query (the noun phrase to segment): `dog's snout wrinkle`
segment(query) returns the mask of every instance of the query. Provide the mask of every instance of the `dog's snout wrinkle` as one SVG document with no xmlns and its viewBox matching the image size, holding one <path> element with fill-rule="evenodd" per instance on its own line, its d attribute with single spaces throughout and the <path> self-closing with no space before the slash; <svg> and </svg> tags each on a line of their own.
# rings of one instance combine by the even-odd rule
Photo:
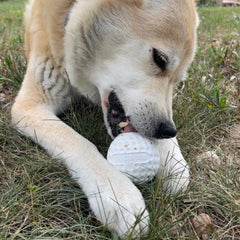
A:
<svg viewBox="0 0 240 240">
<path fill-rule="evenodd" d="M 155 132 L 153 137 L 158 139 L 167 138 L 172 138 L 176 136 L 177 132 L 175 126 L 170 122 L 167 122 L 163 123 L 159 124 L 159 125 Z"/>
</svg>

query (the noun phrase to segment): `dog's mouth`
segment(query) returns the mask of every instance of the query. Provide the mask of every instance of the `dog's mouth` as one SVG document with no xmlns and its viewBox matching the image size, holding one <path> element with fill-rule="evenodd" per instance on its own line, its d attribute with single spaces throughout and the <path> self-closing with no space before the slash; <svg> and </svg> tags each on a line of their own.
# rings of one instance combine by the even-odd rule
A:
<svg viewBox="0 0 240 240">
<path fill-rule="evenodd" d="M 107 119 L 109 126 L 110 126 L 113 137 L 115 137 L 122 133 L 131 132 L 136 132 L 136 130 L 132 125 L 130 121 L 130 116 L 126 116 L 125 110 L 124 109 L 122 105 L 115 92 L 113 91 L 109 94 L 108 98 L 108 102 Z"/>
</svg>

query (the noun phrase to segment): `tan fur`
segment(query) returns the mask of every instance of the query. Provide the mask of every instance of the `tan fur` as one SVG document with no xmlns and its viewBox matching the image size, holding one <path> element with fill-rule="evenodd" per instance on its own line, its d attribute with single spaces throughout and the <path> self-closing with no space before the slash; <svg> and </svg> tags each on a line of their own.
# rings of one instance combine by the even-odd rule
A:
<svg viewBox="0 0 240 240">
<path fill-rule="evenodd" d="M 63 56 L 63 45 L 64 27 L 63 29 L 65 19 L 70 6 L 73 4 L 74 0 L 50 0 L 46 1 L 42 0 L 35 1 L 31 0 L 25 14 L 25 24 L 26 28 L 25 35 L 25 46 L 27 59 L 29 60 L 30 54 L 32 51 L 36 54 L 40 54 L 51 57 L 61 64 Z"/>
<path fill-rule="evenodd" d="M 135 114 L 136 127 L 141 132 L 142 126 L 159 121 L 167 121 L 172 123 L 172 90 L 175 82 L 183 78 L 193 58 L 196 44 L 196 31 L 198 20 L 193 0 L 45 0 L 30 0 L 26 8 L 25 17 L 25 48 L 28 65 L 22 86 L 12 108 L 12 120 L 15 127 L 25 135 L 29 136 L 47 150 L 49 154 L 62 160 L 67 166 L 72 176 L 77 181 L 88 198 L 90 205 L 96 217 L 112 231 L 123 237 L 131 233 L 134 239 L 147 233 L 149 217 L 141 193 L 126 176 L 116 170 L 109 164 L 92 143 L 61 121 L 56 115 L 69 105 L 72 94 L 72 87 L 91 100 L 102 105 L 105 121 L 108 107 L 108 98 L 113 85 L 118 94 L 126 113 L 134 109 L 145 109 L 139 114 Z M 166 190 L 170 195 L 186 188 L 189 181 L 189 168 L 181 153 L 176 138 L 156 140 L 161 158 L 157 177 L 167 177 L 174 172 L 175 181 L 167 181 Z M 150 53 L 153 48 L 159 49 L 168 56 L 168 64 L 165 70 L 159 68 L 153 61 Z M 66 27 L 64 22 L 71 7 L 71 16 Z M 142 125 L 137 124 L 146 118 Z M 109 132 L 111 127 L 107 126 Z"/>
</svg>

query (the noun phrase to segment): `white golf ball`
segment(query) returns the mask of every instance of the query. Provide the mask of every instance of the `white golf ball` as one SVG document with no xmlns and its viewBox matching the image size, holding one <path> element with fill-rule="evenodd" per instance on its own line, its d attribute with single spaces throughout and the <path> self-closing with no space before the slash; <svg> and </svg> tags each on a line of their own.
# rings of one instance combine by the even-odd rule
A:
<svg viewBox="0 0 240 240">
<path fill-rule="evenodd" d="M 135 132 L 130 132 L 128 133 L 124 133 L 117 136 L 111 144 L 108 151 L 107 155 L 107 159 L 114 167 L 125 175 L 129 177 L 133 182 L 146 182 L 152 180 L 156 174 L 158 170 L 160 163 L 160 157 L 159 152 L 157 148 L 154 143 Z"/>
</svg>

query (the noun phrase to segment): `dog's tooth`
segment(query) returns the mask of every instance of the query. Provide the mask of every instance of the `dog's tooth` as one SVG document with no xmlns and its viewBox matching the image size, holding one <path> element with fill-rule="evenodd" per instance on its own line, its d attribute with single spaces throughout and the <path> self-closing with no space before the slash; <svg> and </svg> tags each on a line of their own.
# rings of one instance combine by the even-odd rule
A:
<svg viewBox="0 0 240 240">
<path fill-rule="evenodd" d="M 128 124 L 128 122 L 121 122 L 117 125 L 121 128 L 123 128 L 127 126 Z"/>
<path fill-rule="evenodd" d="M 113 116 L 113 117 L 117 117 L 118 115 L 118 111 L 114 110 L 111 111 L 111 112 Z"/>
</svg>

